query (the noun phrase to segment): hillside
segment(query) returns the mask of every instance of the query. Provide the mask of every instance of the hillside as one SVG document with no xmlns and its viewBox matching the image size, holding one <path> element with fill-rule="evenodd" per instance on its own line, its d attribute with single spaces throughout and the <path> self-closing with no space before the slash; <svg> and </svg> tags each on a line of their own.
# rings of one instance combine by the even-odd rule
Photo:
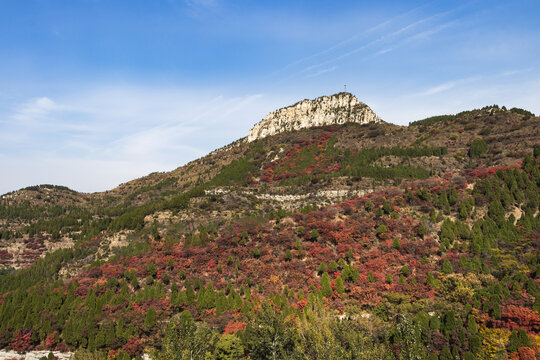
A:
<svg viewBox="0 0 540 360">
<path fill-rule="evenodd" d="M 495 106 L 421 120 L 404 127 L 385 122 L 373 114 L 368 120 L 346 121 L 315 101 L 308 108 L 331 116 L 303 126 L 277 128 L 255 138 L 243 138 L 171 172 L 150 174 L 103 193 L 81 194 L 61 186 L 33 186 L 0 197 L 0 304 L 0 348 L 77 350 L 80 358 L 104 356 L 126 358 L 139 356 L 144 352 L 157 358 L 278 359 L 414 359 L 533 358 L 540 348 L 539 186 L 540 118 L 523 110 Z M 276 111 L 262 121 L 279 118 Z"/>
</svg>

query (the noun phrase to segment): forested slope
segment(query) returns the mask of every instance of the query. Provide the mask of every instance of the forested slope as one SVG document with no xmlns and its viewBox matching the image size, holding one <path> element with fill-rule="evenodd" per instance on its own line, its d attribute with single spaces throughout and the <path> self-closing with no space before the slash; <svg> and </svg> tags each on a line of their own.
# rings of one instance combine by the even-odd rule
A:
<svg viewBox="0 0 540 360">
<path fill-rule="evenodd" d="M 51 196 L 45 203 L 42 188 L 31 188 L 2 197 L 4 263 L 9 266 L 19 254 L 13 255 L 8 248 L 17 243 L 38 253 L 17 272 L 6 267 L 0 278 L 0 346 L 22 351 L 34 348 L 77 350 L 78 358 L 131 358 L 146 352 L 163 359 L 379 359 L 534 358 L 540 347 L 539 213 L 540 189 L 538 118 L 524 113 L 491 107 L 451 116 L 432 118 L 404 128 L 390 124 L 333 126 L 285 133 L 248 144 L 239 142 L 170 173 L 152 174 L 107 193 L 79 194 L 64 188 L 44 187 Z M 68 245 L 50 253 L 49 242 Z"/>
</svg>

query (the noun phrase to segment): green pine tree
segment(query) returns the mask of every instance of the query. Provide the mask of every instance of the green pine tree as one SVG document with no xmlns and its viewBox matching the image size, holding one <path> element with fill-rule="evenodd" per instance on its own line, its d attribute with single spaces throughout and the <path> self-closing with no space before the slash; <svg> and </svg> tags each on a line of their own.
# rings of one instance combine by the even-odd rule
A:
<svg viewBox="0 0 540 360">
<path fill-rule="evenodd" d="M 321 292 L 324 297 L 331 297 L 333 293 L 331 286 L 331 283 L 329 275 L 327 272 L 324 272 L 321 278 L 320 284 L 321 286 Z"/>
<path fill-rule="evenodd" d="M 448 275 L 454 272 L 453 267 L 449 260 L 447 259 L 446 258 L 443 262 L 442 267 L 442 271 L 443 273 Z"/>
<path fill-rule="evenodd" d="M 524 347 L 530 347 L 532 346 L 529 338 L 527 332 L 523 329 L 519 329 L 518 331 L 514 330 L 511 335 L 509 339 L 508 351 L 511 352 L 516 352 L 519 348 Z"/>
<path fill-rule="evenodd" d="M 447 336 L 452 332 L 456 330 L 460 327 L 459 322 L 455 315 L 454 311 L 450 310 L 445 313 L 444 318 L 444 332 Z"/>
<path fill-rule="evenodd" d="M 339 294 L 343 294 L 345 291 L 345 290 L 342 278 L 341 277 L 338 277 L 334 280 L 334 284 L 336 288 L 336 290 Z"/>
<path fill-rule="evenodd" d="M 153 307 L 149 307 L 146 314 L 144 321 L 144 327 L 146 331 L 150 331 L 151 329 L 155 327 L 157 321 L 156 317 L 157 317 L 155 308 Z"/>
<path fill-rule="evenodd" d="M 467 331 L 471 334 L 476 334 L 478 333 L 478 329 L 475 318 L 471 315 L 469 315 L 467 327 Z"/>
</svg>

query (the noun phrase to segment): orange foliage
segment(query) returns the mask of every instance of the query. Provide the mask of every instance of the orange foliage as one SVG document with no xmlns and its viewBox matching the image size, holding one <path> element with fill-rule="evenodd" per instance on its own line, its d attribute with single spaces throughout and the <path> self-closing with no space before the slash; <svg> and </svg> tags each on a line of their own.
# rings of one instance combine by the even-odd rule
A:
<svg viewBox="0 0 540 360">
<path fill-rule="evenodd" d="M 234 334 L 239 331 L 244 331 L 246 326 L 246 322 L 230 321 L 226 326 L 224 330 L 224 334 Z"/>
</svg>

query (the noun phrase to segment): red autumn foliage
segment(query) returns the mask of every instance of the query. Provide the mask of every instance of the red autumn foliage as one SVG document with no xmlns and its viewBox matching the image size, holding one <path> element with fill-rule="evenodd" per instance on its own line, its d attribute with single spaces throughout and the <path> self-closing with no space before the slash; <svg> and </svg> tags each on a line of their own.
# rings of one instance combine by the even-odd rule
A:
<svg viewBox="0 0 540 360">
<path fill-rule="evenodd" d="M 224 332 L 224 334 L 234 334 L 239 331 L 244 331 L 246 326 L 246 323 L 244 322 L 234 321 L 230 321 L 226 326 Z"/>
<path fill-rule="evenodd" d="M 32 333 L 30 329 L 20 329 L 14 334 L 12 339 L 10 343 L 10 347 L 14 350 L 20 353 L 24 353 L 32 349 Z"/>
<path fill-rule="evenodd" d="M 493 167 L 474 170 L 468 170 L 464 172 L 465 176 L 467 176 L 475 178 L 482 178 L 492 176 L 499 170 L 505 171 L 506 170 L 513 167 L 521 167 L 522 165 L 522 161 L 517 161 L 519 162 L 505 166 L 497 166 Z"/>
<path fill-rule="evenodd" d="M 48 349 L 52 349 L 55 347 L 56 343 L 56 339 L 58 335 L 56 331 L 54 331 L 46 337 L 45 342 L 45 344 Z"/>
<path fill-rule="evenodd" d="M 326 150 L 328 141 L 332 136 L 332 132 L 323 132 L 318 139 L 312 140 L 296 140 L 293 146 L 286 150 L 285 155 L 279 159 L 263 165 L 263 173 L 261 177 L 261 181 L 269 182 L 296 177 L 301 175 L 320 174 L 326 174 L 338 171 L 340 167 L 339 163 L 335 162 L 334 159 L 326 154 Z"/>
<path fill-rule="evenodd" d="M 496 322 L 497 326 L 504 327 L 511 329 L 515 329 L 524 328 L 529 332 L 540 333 L 540 317 L 538 313 L 528 308 L 510 305 L 502 307 L 501 312 L 501 320 Z"/>
<path fill-rule="evenodd" d="M 534 360 L 536 359 L 535 352 L 532 348 L 526 347 L 521 347 L 515 352 L 508 355 L 508 359 L 511 360 Z"/>
<path fill-rule="evenodd" d="M 296 309 L 298 309 L 303 310 L 303 309 L 307 304 L 308 303 L 307 300 L 303 299 L 304 300 L 300 300 L 296 303 L 291 305 Z"/>
<path fill-rule="evenodd" d="M 522 347 L 518 349 L 518 352 L 520 360 L 535 360 L 536 358 L 535 352 L 532 348 L 526 347 Z"/>
<path fill-rule="evenodd" d="M 95 285 L 96 281 L 97 280 L 86 277 L 82 277 L 77 279 L 77 281 L 79 285 L 75 290 L 75 294 L 80 297 L 84 298 L 87 294 L 90 288 L 91 288 Z"/>
<path fill-rule="evenodd" d="M 418 182 L 411 181 L 398 188 L 375 192 L 358 199 L 353 199 L 341 204 L 305 214 L 297 213 L 278 222 L 272 221 L 261 224 L 248 221 L 238 221 L 227 227 L 220 228 L 215 234 L 216 238 L 203 246 L 186 246 L 181 242 L 168 247 L 158 242 L 150 242 L 151 248 L 147 253 L 112 261 L 106 264 L 89 268 L 77 280 L 79 285 L 75 292 L 77 296 L 84 297 L 97 284 L 101 284 L 101 294 L 108 289 L 104 285 L 111 276 L 123 280 L 125 270 L 134 271 L 142 287 L 146 286 L 144 280 L 147 275 L 146 266 L 152 263 L 156 265 L 159 280 L 166 271 L 170 278 L 170 283 L 176 283 L 182 291 L 184 277 L 178 276 L 182 270 L 191 283 L 197 277 L 203 285 L 211 282 L 216 290 L 224 290 L 230 285 L 250 283 L 258 286 L 252 287 L 253 305 L 257 310 L 261 297 L 282 292 L 285 286 L 294 291 L 311 292 L 310 287 L 320 290 L 320 276 L 318 272 L 320 264 L 343 259 L 351 266 L 359 270 L 360 280 L 354 281 L 349 279 L 345 282 L 346 296 L 336 294 L 327 300 L 328 306 L 337 309 L 355 300 L 363 307 L 374 307 L 381 303 L 387 291 L 410 296 L 413 300 L 435 297 L 435 291 L 425 284 L 428 272 L 436 270 L 440 264 L 430 263 L 423 264 L 418 260 L 424 255 L 428 258 L 439 252 L 439 246 L 432 237 L 414 240 L 420 221 L 403 211 L 398 219 L 377 215 L 375 210 L 366 211 L 365 207 L 368 200 L 373 203 L 373 210 L 381 206 L 385 200 L 398 212 L 407 207 L 407 200 L 402 190 L 405 186 L 412 188 L 418 187 Z M 127 304 L 104 305 L 103 310 L 108 317 L 124 316 L 126 323 L 141 323 L 149 307 L 154 306 L 161 318 L 178 309 L 178 305 L 171 305 L 167 299 L 133 302 L 133 320 L 128 320 L 129 315 L 122 313 Z M 227 333 L 243 330 L 243 326 L 238 317 L 226 312 L 217 319 L 214 308 L 207 311 L 198 309 L 196 305 L 188 305 L 189 309 L 199 319 L 212 322 Z M 452 187 L 452 177 L 421 181 L 424 187 L 438 192 Z M 504 321 L 515 326 L 534 326 L 526 317 L 509 310 Z M 401 268 L 407 264 L 412 272 L 401 285 L 398 281 Z M 460 251 L 451 251 L 445 255 L 458 269 Z M 381 237 L 376 236 L 376 229 L 382 223 L 388 228 L 387 234 Z M 504 310 L 511 305 L 519 307 L 532 299 L 525 298 L 520 302 L 503 304 Z M 303 255 L 300 259 L 294 244 L 298 238 L 301 243 Z M 290 305 L 302 310 L 305 301 L 296 299 Z M 292 250 L 293 258 L 287 261 L 282 260 L 286 250 Z M 333 278 L 345 272 L 343 267 L 338 272 L 328 271 Z M 394 237 L 400 239 L 400 248 L 392 247 Z M 253 257 L 255 247 L 260 250 L 260 258 Z M 386 282 L 386 275 L 392 275 L 394 280 L 391 284 Z M 320 236 L 312 238 L 311 231 L 316 229 Z M 173 260 L 173 270 L 167 266 L 168 260 Z M 373 275 L 372 283 L 367 278 L 371 271 Z M 246 243 L 238 241 L 247 235 Z M 297 231 L 300 227 L 304 228 L 303 235 Z M 259 284 L 261 295 L 256 292 Z M 229 255 L 234 262 L 228 263 Z M 353 257 L 347 256 L 350 249 Z M 167 293 L 169 285 L 164 285 Z"/>
<path fill-rule="evenodd" d="M 13 254 L 9 253 L 7 250 L 3 249 L 1 250 L 0 251 L 0 264 L 2 265 L 6 265 L 10 263 L 13 258 Z"/>
<path fill-rule="evenodd" d="M 135 337 L 131 337 L 127 342 L 122 348 L 122 351 L 131 356 L 132 357 L 138 356 L 142 353 L 143 349 L 139 339 Z"/>
</svg>

